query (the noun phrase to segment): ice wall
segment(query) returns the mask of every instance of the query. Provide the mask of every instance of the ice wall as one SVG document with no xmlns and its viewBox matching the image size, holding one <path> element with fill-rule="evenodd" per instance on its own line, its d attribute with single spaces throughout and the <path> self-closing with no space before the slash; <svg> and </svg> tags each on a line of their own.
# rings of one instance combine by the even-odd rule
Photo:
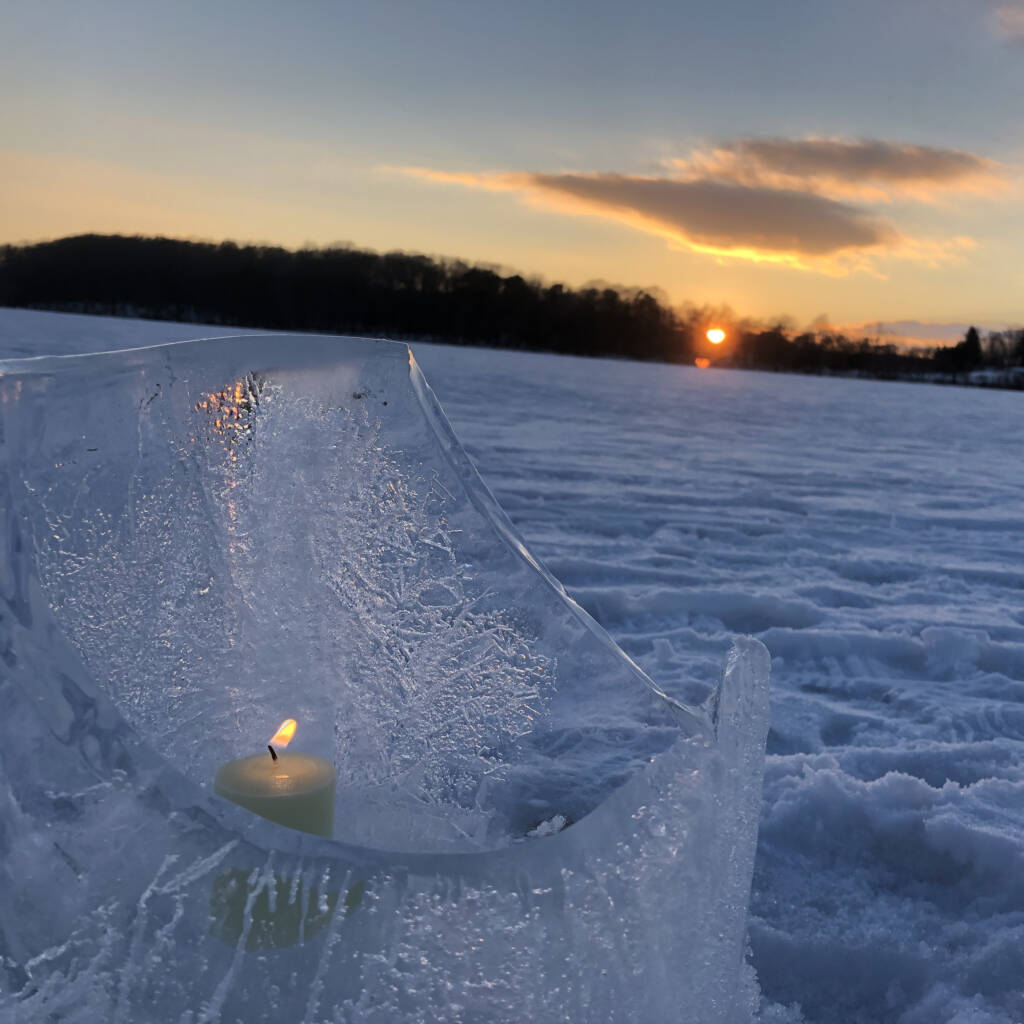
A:
<svg viewBox="0 0 1024 1024">
<path fill-rule="evenodd" d="M 669 701 L 533 559 L 469 463 L 405 346 L 363 340 L 261 336 L 179 344 L 105 355 L 0 363 L 0 519 L 4 548 L 0 571 L 0 761 L 0 1010 L 54 1021 L 641 1021 L 742 1019 L 748 994 L 740 979 L 767 716 L 767 654 L 754 640 L 738 642 L 709 706 L 692 710 Z M 300 835 L 255 818 L 210 793 L 218 763 L 256 752 L 285 716 L 300 720 L 299 748 L 333 758 L 339 778 L 334 842 Z M 528 835 L 557 814 L 573 824 L 554 836 Z"/>
</svg>

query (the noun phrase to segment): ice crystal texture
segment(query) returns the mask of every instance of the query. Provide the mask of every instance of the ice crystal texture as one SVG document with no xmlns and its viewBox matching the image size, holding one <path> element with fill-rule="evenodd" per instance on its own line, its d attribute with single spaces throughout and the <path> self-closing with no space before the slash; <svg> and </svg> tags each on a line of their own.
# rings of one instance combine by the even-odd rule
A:
<svg viewBox="0 0 1024 1024">
<path fill-rule="evenodd" d="M 742 950 L 767 726 L 767 652 L 755 641 L 738 641 L 709 704 L 690 709 L 665 697 L 529 554 L 460 447 L 406 346 L 363 340 L 261 336 L 179 344 L 107 355 L 1 362 L 0 560 L 0 1014 L 64 1022 L 493 1021 L 733 1021 L 750 1010 Z M 303 837 L 213 797 L 210 783 L 220 762 L 258 752 L 284 716 L 300 721 L 295 748 L 332 757 L 339 773 L 335 841 Z"/>
</svg>

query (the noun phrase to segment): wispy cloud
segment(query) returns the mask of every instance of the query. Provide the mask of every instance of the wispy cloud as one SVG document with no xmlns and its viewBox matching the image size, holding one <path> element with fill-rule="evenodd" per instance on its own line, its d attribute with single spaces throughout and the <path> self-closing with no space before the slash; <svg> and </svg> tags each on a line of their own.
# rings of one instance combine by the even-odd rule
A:
<svg viewBox="0 0 1024 1024">
<path fill-rule="evenodd" d="M 705 179 L 681 180 L 620 175 L 532 174 L 531 186 L 553 199 L 580 206 L 584 211 L 616 218 L 663 235 L 692 249 L 720 255 L 734 255 L 741 250 L 749 258 L 778 259 L 786 263 L 800 258 L 821 259 L 847 251 L 894 244 L 898 240 L 895 230 L 878 218 L 846 204 L 812 194 Z"/>
<path fill-rule="evenodd" d="M 771 263 L 835 274 L 864 269 L 877 273 L 877 259 L 883 255 L 907 258 L 930 264 L 941 262 L 974 245 L 970 239 L 958 238 L 930 241 L 906 237 L 889 221 L 868 210 L 806 188 L 793 188 L 730 176 L 691 164 L 687 176 L 659 177 L 603 173 L 465 173 L 413 167 L 391 169 L 434 182 L 517 194 L 528 202 L 568 214 L 602 217 L 665 238 L 670 245 L 719 257 Z"/>
<path fill-rule="evenodd" d="M 844 249 L 891 244 L 897 239 L 893 229 L 877 218 L 846 204 L 812 194 L 705 179 L 689 180 L 610 174 L 473 174 L 444 172 L 421 168 L 403 168 L 404 173 L 441 183 L 450 183 L 491 190 L 523 192 L 531 199 L 566 212 L 590 214 L 617 219 L 693 247 L 720 254 L 733 252 L 739 246 L 767 253 L 830 256 Z"/>
<path fill-rule="evenodd" d="M 1005 39 L 1018 42 L 1024 42 L 1024 4 L 1019 3 L 1002 4 L 994 8 L 991 14 L 991 22 L 996 34 Z"/>
<path fill-rule="evenodd" d="M 723 143 L 706 152 L 699 151 L 686 158 L 668 162 L 675 173 L 728 180 L 747 185 L 807 191 L 839 198 L 885 201 L 901 196 L 929 202 L 941 194 L 953 191 L 987 194 L 1004 190 L 1004 183 L 999 165 L 989 159 L 961 150 L 874 139 L 810 138 L 798 139 L 772 138 L 743 138 Z"/>
</svg>

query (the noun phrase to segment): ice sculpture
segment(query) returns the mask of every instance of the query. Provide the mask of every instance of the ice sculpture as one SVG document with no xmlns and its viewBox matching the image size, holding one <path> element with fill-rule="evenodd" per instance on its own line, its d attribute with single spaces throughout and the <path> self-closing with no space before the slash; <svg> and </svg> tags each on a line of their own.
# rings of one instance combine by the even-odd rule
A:
<svg viewBox="0 0 1024 1024">
<path fill-rule="evenodd" d="M 281 1022 L 733 1021 L 749 1010 L 741 966 L 767 719 L 767 652 L 753 639 L 736 642 L 716 695 L 702 708 L 681 707 L 660 692 L 531 556 L 473 468 L 405 345 L 357 339 L 264 336 L 183 343 L 118 353 L 0 363 L 0 764 L 0 1020 L 75 1022 Z M 300 720 L 298 747 L 333 758 L 338 770 L 335 840 L 278 827 L 214 796 L 211 785 L 218 763 L 258 751 L 285 715 Z"/>
</svg>

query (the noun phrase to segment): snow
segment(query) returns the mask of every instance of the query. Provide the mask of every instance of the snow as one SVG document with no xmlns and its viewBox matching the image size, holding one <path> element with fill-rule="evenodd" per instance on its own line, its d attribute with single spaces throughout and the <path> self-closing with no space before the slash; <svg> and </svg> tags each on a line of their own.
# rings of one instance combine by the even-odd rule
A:
<svg viewBox="0 0 1024 1024">
<path fill-rule="evenodd" d="M 374 340 L 258 334 L 100 354 L 0 363 L 0 531 L 6 554 L 0 565 L 0 842 L 0 1015 L 95 1024 L 111 1020 L 375 1022 L 581 1020 L 663 1021 L 688 1005 L 708 1024 L 748 1017 L 756 994 L 743 960 L 768 723 L 769 654 L 756 639 L 735 640 L 719 684 L 699 707 L 666 696 L 534 559 L 474 470 L 406 346 Z M 338 772 L 335 840 L 306 836 L 269 823 L 210 793 L 218 764 L 259 750 L 283 716 L 299 719 L 302 751 L 329 754 Z"/>
<path fill-rule="evenodd" d="M 765 1022 L 1003 1024 L 1024 1021 L 1024 536 L 1024 471 L 1020 456 L 1021 396 L 1013 392 L 668 367 L 415 344 L 414 351 L 457 432 L 530 548 L 660 686 L 678 698 L 696 703 L 709 691 L 733 634 L 752 631 L 772 652 L 773 706 L 749 932 Z M 4 311 L 0 315 L 0 355 L 143 343 L 209 334 L 193 325 L 168 325 Z"/>
<path fill-rule="evenodd" d="M 568 824 L 567 818 L 563 815 L 556 815 L 550 819 L 542 822 L 535 828 L 530 830 L 526 833 L 527 837 L 535 838 L 544 837 L 556 834 L 564 829 Z"/>
</svg>

